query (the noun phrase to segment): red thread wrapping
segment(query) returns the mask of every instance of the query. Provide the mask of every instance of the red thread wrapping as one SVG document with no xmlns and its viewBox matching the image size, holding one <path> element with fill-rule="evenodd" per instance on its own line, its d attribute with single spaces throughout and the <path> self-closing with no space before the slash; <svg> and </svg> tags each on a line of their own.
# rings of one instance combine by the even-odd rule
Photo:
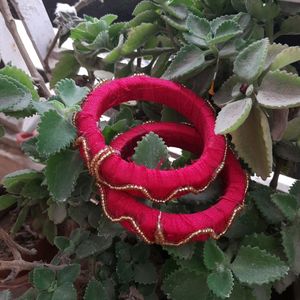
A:
<svg viewBox="0 0 300 300">
<path fill-rule="evenodd" d="M 224 167 L 220 175 L 224 183 L 224 194 L 219 198 L 218 202 L 206 210 L 200 212 L 189 214 L 176 214 L 160 212 L 159 210 L 151 208 L 140 202 L 127 193 L 114 190 L 103 187 L 104 195 L 102 204 L 105 211 L 112 220 L 129 217 L 135 221 L 122 221 L 121 224 L 126 228 L 131 231 L 142 235 L 147 242 L 154 243 L 161 243 L 167 245 L 179 245 L 191 241 L 201 241 L 205 240 L 209 237 L 218 238 L 227 230 L 236 214 L 241 209 L 243 205 L 248 183 L 247 177 L 231 150 L 229 150 Z M 194 153 L 201 153 L 202 142 L 198 143 L 194 141 L 201 141 L 201 137 L 195 129 L 185 125 L 170 123 L 153 123 L 143 125 L 126 132 L 112 141 L 111 146 L 121 151 L 122 155 L 126 154 L 127 157 L 132 154 L 133 149 L 138 139 L 146 133 L 152 131 L 158 134 L 167 141 L 168 145 L 182 148 Z M 158 221 L 160 217 L 160 226 L 163 239 L 158 241 L 157 235 Z M 139 231 L 134 224 L 138 226 Z"/>
<path fill-rule="evenodd" d="M 79 136 L 83 136 L 87 141 L 92 157 L 105 147 L 105 142 L 102 134 L 98 127 L 98 122 L 100 117 L 106 110 L 129 100 L 135 100 L 152 101 L 166 105 L 176 110 L 192 122 L 199 133 L 194 143 L 203 145 L 202 153 L 199 159 L 192 164 L 178 170 L 150 170 L 143 166 L 139 166 L 134 163 L 125 161 L 119 156 L 114 154 L 105 159 L 98 170 L 102 178 L 114 186 L 122 186 L 130 184 L 141 186 L 148 190 L 153 198 L 160 199 L 166 199 L 179 187 L 193 187 L 198 190 L 206 187 L 209 182 L 216 176 L 216 172 L 220 170 L 226 154 L 226 141 L 225 137 L 214 133 L 214 128 L 215 120 L 214 113 L 204 100 L 185 87 L 173 82 L 161 79 L 144 76 L 137 76 L 135 77 L 123 78 L 104 83 L 89 94 L 76 118 L 76 122 Z M 142 197 L 145 195 L 140 191 L 130 190 L 127 192 L 133 195 Z M 175 194 L 179 197 L 183 192 Z"/>
</svg>

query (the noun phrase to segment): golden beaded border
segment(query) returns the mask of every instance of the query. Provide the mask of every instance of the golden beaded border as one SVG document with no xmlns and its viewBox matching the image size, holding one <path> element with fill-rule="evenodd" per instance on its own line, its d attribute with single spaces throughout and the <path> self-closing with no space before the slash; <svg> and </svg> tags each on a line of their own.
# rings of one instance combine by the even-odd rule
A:
<svg viewBox="0 0 300 300">
<path fill-rule="evenodd" d="M 146 243 L 150 244 L 154 243 L 167 246 L 179 246 L 187 243 L 197 236 L 207 234 L 212 238 L 216 240 L 218 239 L 226 233 L 232 224 L 238 213 L 244 208 L 245 204 L 245 199 L 246 193 L 248 189 L 249 183 L 249 177 L 246 173 L 246 186 L 244 192 L 244 197 L 242 203 L 235 208 L 225 228 L 221 233 L 217 234 L 213 228 L 209 228 L 200 229 L 194 232 L 190 233 L 187 237 L 180 241 L 176 243 L 171 242 L 167 242 L 163 234 L 163 230 L 161 222 L 161 218 L 162 212 L 160 211 L 157 222 L 157 228 L 155 234 L 155 242 L 148 239 L 136 220 L 130 216 L 125 215 L 120 217 L 116 218 L 109 214 L 106 204 L 106 196 L 101 185 L 102 184 L 97 183 L 100 193 L 101 201 L 101 205 L 105 215 L 109 219 L 113 222 L 130 221 L 132 225 L 135 229 L 138 234 Z"/>
<path fill-rule="evenodd" d="M 213 182 L 224 167 L 228 148 L 227 141 L 226 142 L 223 159 L 218 167 L 215 171 L 211 178 L 208 182 L 204 187 L 198 189 L 192 186 L 179 187 L 172 192 L 164 199 L 159 199 L 152 197 L 151 193 L 147 189 L 142 186 L 137 185 L 133 184 L 128 184 L 120 186 L 113 185 L 106 181 L 100 176 L 99 171 L 100 166 L 104 160 L 113 154 L 116 154 L 116 150 L 109 146 L 107 146 L 98 153 L 95 156 L 92 160 L 93 164 L 91 162 L 88 145 L 86 139 L 82 136 L 76 139 L 76 143 L 78 146 L 81 142 L 87 164 L 91 175 L 95 176 L 97 181 L 98 182 L 112 189 L 122 191 L 135 190 L 140 192 L 148 199 L 154 202 L 159 203 L 164 203 L 169 201 L 176 197 L 177 194 L 183 192 L 191 192 L 195 194 L 202 192 Z"/>
</svg>

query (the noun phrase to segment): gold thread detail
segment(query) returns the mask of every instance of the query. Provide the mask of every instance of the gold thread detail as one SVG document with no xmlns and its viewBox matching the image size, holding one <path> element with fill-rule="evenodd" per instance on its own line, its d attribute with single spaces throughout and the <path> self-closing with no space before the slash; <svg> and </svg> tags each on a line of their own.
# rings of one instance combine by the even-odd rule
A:
<svg viewBox="0 0 300 300">
<path fill-rule="evenodd" d="M 111 81 L 111 79 L 100 79 L 98 83 L 94 86 L 94 90 L 95 89 L 99 87 L 105 83 Z"/>
<path fill-rule="evenodd" d="M 100 153 L 99 158 L 95 159 L 92 167 L 90 163 L 89 169 L 92 175 L 96 176 L 97 181 L 102 184 L 103 184 L 112 189 L 121 191 L 132 190 L 140 191 L 147 198 L 154 202 L 159 203 L 164 203 L 171 200 L 176 197 L 176 195 L 182 192 L 186 193 L 191 192 L 195 194 L 202 192 L 214 181 L 223 168 L 225 164 L 226 155 L 228 146 L 226 140 L 226 144 L 223 158 L 221 163 L 215 171 L 212 177 L 204 187 L 197 189 L 191 186 L 180 187 L 171 192 L 167 197 L 163 199 L 159 199 L 152 197 L 148 190 L 141 186 L 133 184 L 128 184 L 121 186 L 117 186 L 113 185 L 106 181 L 100 176 L 99 172 L 99 168 L 102 162 L 108 157 L 113 154 L 117 154 L 116 150 L 112 149 L 112 147 L 107 146 L 98 153 Z M 80 141 L 78 137 L 78 140 L 81 142 L 84 149 L 84 153 L 88 153 L 88 148 L 87 143 L 84 137 L 80 137 Z M 90 155 L 86 156 L 86 160 L 89 161 L 89 156 Z"/>
<path fill-rule="evenodd" d="M 212 228 L 208 228 L 200 229 L 190 234 L 185 238 L 180 241 L 175 243 L 171 242 L 168 242 L 164 240 L 162 245 L 171 246 L 179 246 L 184 244 L 188 242 L 198 235 L 202 235 L 207 234 L 214 239 L 218 239 L 225 234 L 232 224 L 234 220 L 237 215 L 244 207 L 245 198 L 246 194 L 249 184 L 249 177 L 246 173 L 246 186 L 244 192 L 244 197 L 242 203 L 235 208 L 224 229 L 221 233 L 217 234 Z M 107 210 L 106 203 L 105 195 L 102 187 L 98 182 L 97 185 L 100 191 L 101 201 L 102 208 L 106 216 L 113 222 L 130 221 L 133 226 L 142 239 L 147 243 L 150 244 L 156 243 L 156 240 L 154 241 L 149 240 L 141 229 L 138 223 L 132 217 L 128 216 L 123 216 L 116 218 L 110 215 Z"/>
<path fill-rule="evenodd" d="M 158 216 L 157 225 L 156 231 L 154 236 L 155 238 L 155 243 L 157 244 L 164 245 L 165 241 L 165 238 L 163 234 L 163 231 L 161 222 L 162 212 L 160 211 Z"/>
<path fill-rule="evenodd" d="M 76 125 L 76 121 L 77 113 L 79 112 L 74 112 L 74 114 L 72 116 L 72 123 L 75 128 Z"/>
</svg>

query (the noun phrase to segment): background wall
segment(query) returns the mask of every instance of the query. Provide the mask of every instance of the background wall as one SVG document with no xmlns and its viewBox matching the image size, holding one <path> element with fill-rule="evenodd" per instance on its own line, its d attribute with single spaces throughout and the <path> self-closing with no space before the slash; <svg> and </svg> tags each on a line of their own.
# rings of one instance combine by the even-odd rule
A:
<svg viewBox="0 0 300 300">
<path fill-rule="evenodd" d="M 131 19 L 131 13 L 136 5 L 141 0 L 107 0 L 103 2 L 105 3 L 101 3 L 101 1 L 96 1 L 88 6 L 84 8 L 80 11 L 79 16 L 85 14 L 97 17 L 100 17 L 105 14 L 110 13 L 117 14 L 119 17 L 118 21 L 125 21 Z M 73 5 L 78 1 L 74 0 L 58 0 L 60 1 L 52 0 L 42 0 L 52 21 L 54 18 L 54 12 L 56 7 L 56 3 L 67 3 Z"/>
</svg>

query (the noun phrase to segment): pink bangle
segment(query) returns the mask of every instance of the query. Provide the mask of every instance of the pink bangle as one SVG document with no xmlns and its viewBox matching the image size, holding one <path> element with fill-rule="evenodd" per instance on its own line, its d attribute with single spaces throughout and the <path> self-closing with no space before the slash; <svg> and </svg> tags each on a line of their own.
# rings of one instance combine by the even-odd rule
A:
<svg viewBox="0 0 300 300">
<path fill-rule="evenodd" d="M 224 194 L 218 200 L 218 202 L 207 209 L 196 213 L 186 214 L 179 214 L 167 213 L 151 208 L 137 200 L 127 193 L 108 188 L 103 185 L 98 185 L 100 190 L 102 201 L 101 201 L 104 212 L 111 221 L 119 222 L 127 229 L 141 236 L 145 242 L 167 245 L 180 245 L 192 241 L 203 241 L 210 237 L 217 239 L 225 233 L 231 224 L 236 215 L 243 207 L 248 184 L 247 176 L 241 167 L 231 150 L 229 150 L 224 167 L 220 175 L 224 183 Z M 125 153 L 127 159 L 139 138 L 150 131 L 157 133 L 166 141 L 169 146 L 179 147 L 194 153 L 200 153 L 202 147 L 201 143 L 194 143 L 195 140 L 201 140 L 199 135 L 195 129 L 189 126 L 185 125 L 170 123 L 152 123 L 139 126 L 122 134 L 112 141 L 111 146 L 116 149 L 120 149 L 122 157 Z"/>
<path fill-rule="evenodd" d="M 214 133 L 215 116 L 213 111 L 206 102 L 191 91 L 179 84 L 166 80 L 144 76 L 136 76 L 109 81 L 104 83 L 89 94 L 75 120 L 79 136 L 79 142 L 82 155 L 85 152 L 89 154 L 88 166 L 92 174 L 96 176 L 98 182 L 112 189 L 125 191 L 135 196 L 145 197 L 153 201 L 160 202 L 168 201 L 175 197 L 191 192 L 197 193 L 202 191 L 212 182 L 223 167 L 227 149 L 225 137 Z M 192 143 L 204 145 L 201 155 L 193 164 L 177 170 L 159 170 L 151 169 L 123 160 L 114 148 L 105 145 L 104 137 L 98 127 L 99 118 L 105 111 L 128 100 L 151 101 L 166 105 L 176 110 L 192 122 L 199 134 Z"/>
</svg>

